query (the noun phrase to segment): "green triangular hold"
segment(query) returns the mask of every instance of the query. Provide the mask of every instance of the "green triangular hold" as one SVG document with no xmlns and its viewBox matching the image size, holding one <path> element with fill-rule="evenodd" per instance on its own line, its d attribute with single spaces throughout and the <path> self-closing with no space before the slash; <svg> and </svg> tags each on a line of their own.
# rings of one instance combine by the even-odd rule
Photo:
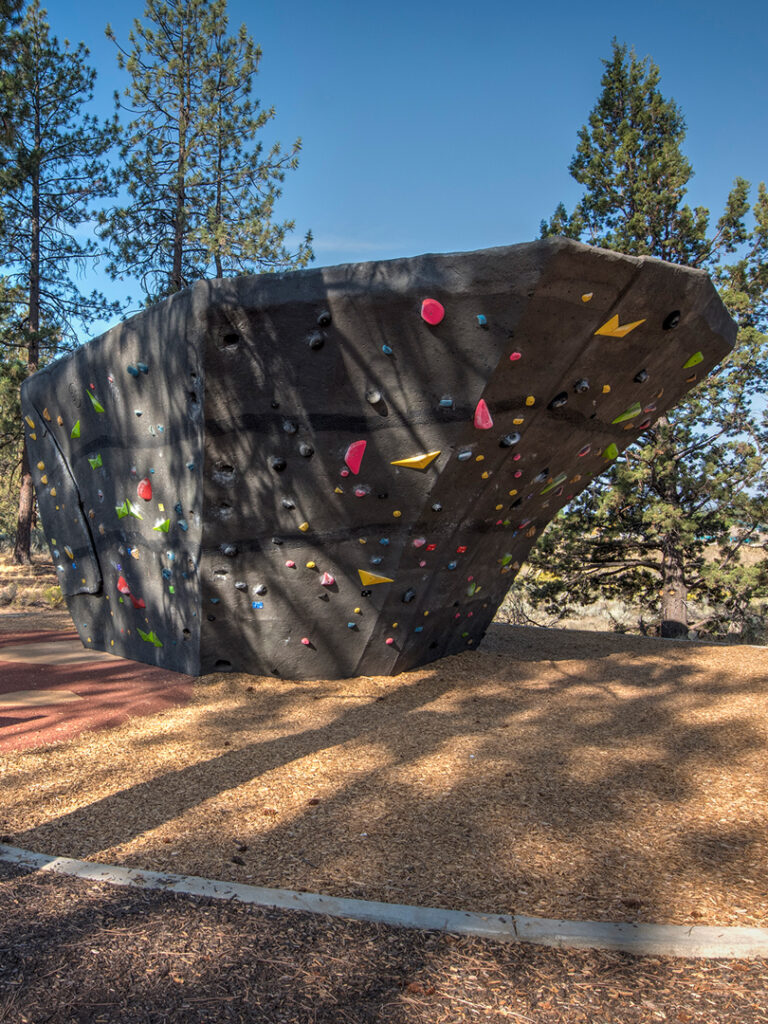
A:
<svg viewBox="0 0 768 1024">
<path fill-rule="evenodd" d="M 152 629 L 149 633 L 147 633 L 137 627 L 137 631 L 140 637 L 143 641 L 151 643 L 156 647 L 163 647 L 163 645 Z"/>
<path fill-rule="evenodd" d="M 127 499 L 119 506 L 115 506 L 115 510 L 118 516 L 118 518 L 122 519 L 129 514 L 128 502 Z"/>
<path fill-rule="evenodd" d="M 512 561 L 513 557 L 511 553 L 506 553 L 501 560 L 501 564 L 504 566 L 508 565 Z"/>
<path fill-rule="evenodd" d="M 100 453 L 93 458 L 89 457 L 88 461 L 92 468 L 94 469 L 102 467 L 103 463 Z"/>
<path fill-rule="evenodd" d="M 636 402 L 612 421 L 612 424 L 617 424 L 632 419 L 643 411 L 642 410 L 641 404 Z"/>
<path fill-rule="evenodd" d="M 168 533 L 170 525 L 170 519 L 164 519 L 166 520 L 157 523 L 153 528 L 153 530 Z"/>
<path fill-rule="evenodd" d="M 72 429 L 70 435 L 72 439 L 80 438 L 80 422 L 81 421 L 77 420 Z"/>
<path fill-rule="evenodd" d="M 698 351 L 691 356 L 683 365 L 683 369 L 687 369 L 692 367 L 702 362 L 704 357 L 701 351 Z"/>
<path fill-rule="evenodd" d="M 125 499 L 121 506 L 116 506 L 115 509 L 118 516 L 121 519 L 129 515 L 141 520 L 143 516 L 135 507 L 129 499 Z"/>
<path fill-rule="evenodd" d="M 619 453 L 617 447 L 615 443 L 610 443 L 603 452 L 603 457 L 609 460 L 616 459 Z"/>
<path fill-rule="evenodd" d="M 93 406 L 94 410 L 98 413 L 104 413 L 104 407 L 100 403 L 96 397 L 89 391 L 87 391 L 88 396 Z"/>
</svg>

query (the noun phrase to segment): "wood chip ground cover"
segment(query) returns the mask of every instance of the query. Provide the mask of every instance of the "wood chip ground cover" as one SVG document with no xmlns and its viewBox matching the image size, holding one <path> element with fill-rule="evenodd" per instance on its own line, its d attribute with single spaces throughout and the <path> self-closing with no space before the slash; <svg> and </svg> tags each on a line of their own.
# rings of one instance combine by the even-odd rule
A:
<svg viewBox="0 0 768 1024">
<path fill-rule="evenodd" d="M 619 921 L 768 925 L 768 678 L 766 650 L 495 625 L 480 649 L 399 676 L 304 683 L 241 675 L 213 675 L 198 680 L 193 704 L 54 746 L 5 755 L 0 764 L 0 833 L 20 847 L 52 854 L 337 895 L 488 912 Z"/>
</svg>

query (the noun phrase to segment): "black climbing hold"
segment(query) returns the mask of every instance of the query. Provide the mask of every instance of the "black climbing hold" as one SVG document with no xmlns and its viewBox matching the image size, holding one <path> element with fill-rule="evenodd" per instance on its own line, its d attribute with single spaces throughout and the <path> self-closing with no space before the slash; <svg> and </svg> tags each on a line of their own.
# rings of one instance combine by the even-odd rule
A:
<svg viewBox="0 0 768 1024">
<path fill-rule="evenodd" d="M 590 386 L 588 380 L 584 379 L 579 379 L 574 383 L 573 388 L 574 392 L 578 394 L 587 392 Z"/>
<path fill-rule="evenodd" d="M 416 595 L 416 591 L 410 588 L 403 594 L 402 599 L 403 603 L 409 603 L 415 599 Z"/>
<path fill-rule="evenodd" d="M 559 408 L 567 404 L 568 396 L 566 392 L 561 392 L 550 401 L 548 408 L 552 410 Z"/>
<path fill-rule="evenodd" d="M 270 464 L 272 469 L 277 472 L 281 472 L 285 470 L 287 466 L 287 462 L 285 458 L 277 456 L 275 456 L 270 459 Z"/>
<path fill-rule="evenodd" d="M 521 435 L 516 432 L 512 432 L 503 436 L 499 442 L 499 446 L 503 448 L 508 448 L 517 444 L 521 440 Z"/>
<path fill-rule="evenodd" d="M 247 584 L 243 581 L 236 581 L 234 585 L 237 590 L 241 591 L 247 591 Z"/>
<path fill-rule="evenodd" d="M 282 425 L 283 431 L 289 434 L 294 434 L 298 431 L 298 426 L 296 422 L 288 419 L 284 419 Z"/>
<path fill-rule="evenodd" d="M 365 597 L 366 598 L 371 596 L 372 591 L 368 589 L 365 589 L 361 591 L 361 597 Z"/>
<path fill-rule="evenodd" d="M 267 587 L 263 584 L 258 584 L 253 589 L 255 594 L 259 595 L 263 595 L 267 593 Z"/>
<path fill-rule="evenodd" d="M 321 331 L 313 331 L 307 339 L 307 343 L 311 350 L 318 351 L 323 347 L 325 342 L 325 334 Z"/>
<path fill-rule="evenodd" d="M 534 479 L 534 483 L 542 482 L 547 480 L 549 476 L 549 468 L 547 467 L 540 472 Z"/>
<path fill-rule="evenodd" d="M 514 509 L 522 504 L 522 498 L 517 498 L 509 507 L 510 509 Z"/>
<path fill-rule="evenodd" d="M 635 374 L 634 381 L 637 383 L 644 383 L 648 379 L 649 375 L 648 370 L 644 369 Z"/>
<path fill-rule="evenodd" d="M 679 324 L 681 319 L 681 314 L 679 310 L 674 310 L 667 315 L 663 322 L 662 327 L 665 330 L 675 329 Z"/>
<path fill-rule="evenodd" d="M 312 457 L 314 453 L 314 448 L 309 444 L 303 441 L 299 446 L 298 450 L 300 455 L 303 457 L 308 458 Z"/>
<path fill-rule="evenodd" d="M 291 510 L 295 508 L 295 504 L 291 499 L 283 498 L 281 502 L 282 506 L 287 509 Z"/>
<path fill-rule="evenodd" d="M 332 318 L 330 312 L 324 309 L 319 315 L 317 319 L 318 326 L 323 327 L 327 327 L 331 324 Z"/>
<path fill-rule="evenodd" d="M 274 399 L 271 403 L 271 408 L 276 409 L 277 409 L 281 406 L 280 405 L 279 401 L 275 400 Z"/>
<path fill-rule="evenodd" d="M 237 545 L 228 543 L 221 544 L 219 549 L 221 553 L 227 557 L 235 557 L 238 553 L 238 549 Z"/>
</svg>

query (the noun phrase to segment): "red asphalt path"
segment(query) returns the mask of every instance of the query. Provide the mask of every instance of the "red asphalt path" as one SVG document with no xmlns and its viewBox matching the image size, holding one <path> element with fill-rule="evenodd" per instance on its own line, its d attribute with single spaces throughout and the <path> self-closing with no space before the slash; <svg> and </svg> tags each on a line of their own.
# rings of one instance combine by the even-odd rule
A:
<svg viewBox="0 0 768 1024">
<path fill-rule="evenodd" d="M 25 644 L 46 645 L 45 661 L 17 660 L 0 660 L 0 696 L 21 691 L 67 691 L 61 704 L 52 703 L 41 706 L 18 704 L 12 707 L 0 707 L 0 753 L 31 748 L 69 739 L 84 730 L 114 727 L 137 715 L 149 715 L 187 702 L 192 698 L 193 682 L 192 677 L 129 660 L 75 661 L 72 655 L 72 642 L 79 639 L 74 631 L 48 631 L 44 632 L 5 633 L 0 637 L 0 655 L 4 648 L 20 648 Z M 64 664 L 55 664 L 57 645 L 67 653 Z M 64 702 L 73 693 L 83 700 Z M 84 659 L 93 655 L 91 651 L 83 649 Z"/>
</svg>

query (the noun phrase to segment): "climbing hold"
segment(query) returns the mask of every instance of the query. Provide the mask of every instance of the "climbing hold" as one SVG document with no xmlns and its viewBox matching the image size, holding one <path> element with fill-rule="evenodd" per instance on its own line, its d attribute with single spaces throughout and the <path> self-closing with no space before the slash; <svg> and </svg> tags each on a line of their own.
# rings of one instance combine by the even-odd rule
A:
<svg viewBox="0 0 768 1024">
<path fill-rule="evenodd" d="M 291 510 L 295 508 L 295 503 L 291 500 L 284 497 L 281 501 L 282 506 L 286 509 Z"/>
<path fill-rule="evenodd" d="M 40 479 L 40 481 L 43 485 L 47 485 L 48 481 L 48 478 L 46 474 L 43 474 Z"/>
<path fill-rule="evenodd" d="M 124 577 L 120 575 L 117 581 L 116 586 L 118 591 L 122 594 L 126 595 L 130 594 L 130 588 L 127 582 Z"/>
<path fill-rule="evenodd" d="M 291 568 L 291 569 L 296 567 L 296 565 L 295 561 L 291 560 L 286 560 L 285 565 L 287 568 Z"/>
<path fill-rule="evenodd" d="M 298 527 L 301 532 L 306 532 L 310 529 L 310 525 L 308 521 L 304 521 Z"/>
<path fill-rule="evenodd" d="M 137 633 L 143 641 L 151 643 L 156 647 L 163 647 L 163 645 L 153 630 L 148 633 L 145 632 L 139 628 L 137 628 Z"/>
<path fill-rule="evenodd" d="M 587 444 L 580 449 L 578 453 L 578 457 L 583 457 L 589 454 L 591 450 L 591 445 Z"/>
<path fill-rule="evenodd" d="M 88 461 L 92 469 L 100 468 L 103 464 L 101 455 L 97 454 L 96 456 L 92 457 L 88 457 Z"/>
<path fill-rule="evenodd" d="M 140 598 L 136 598 L 135 596 L 131 594 L 130 597 L 134 610 L 146 609 L 146 605 L 144 600 Z"/>
<path fill-rule="evenodd" d="M 45 466 L 44 462 L 40 460 L 37 464 L 38 471 L 39 470 L 44 470 Z"/>
<path fill-rule="evenodd" d="M 402 598 L 403 603 L 409 603 L 415 599 L 416 595 L 416 591 L 410 587 L 403 595 Z"/>
<path fill-rule="evenodd" d="M 169 533 L 170 519 L 166 518 L 165 520 L 159 520 L 153 527 L 154 531 Z"/>
<path fill-rule="evenodd" d="M 325 571 L 320 581 L 320 585 L 328 587 L 333 586 L 336 582 L 334 577 L 330 574 Z"/>
<path fill-rule="evenodd" d="M 480 327 L 487 327 L 487 319 L 485 315 L 481 314 L 477 314 L 477 322 Z"/>
<path fill-rule="evenodd" d="M 474 415 L 474 426 L 478 429 L 490 429 L 493 425 L 493 419 L 486 403 L 484 399 L 480 399 L 477 404 Z"/>
<path fill-rule="evenodd" d="M 139 375 L 139 371 L 137 367 L 131 364 L 126 367 L 128 373 L 132 376 L 137 378 Z"/>
<path fill-rule="evenodd" d="M 618 416 L 612 420 L 612 424 L 617 424 L 632 419 L 642 412 L 642 408 L 640 403 L 635 402 L 631 406 Z"/>
<path fill-rule="evenodd" d="M 442 510 L 442 505 L 439 503 L 434 503 L 431 507 L 434 512 L 441 512 Z"/>
<path fill-rule="evenodd" d="M 80 438 L 81 434 L 80 422 L 81 421 L 77 420 L 73 427 L 71 431 L 70 437 L 74 439 Z"/>
<path fill-rule="evenodd" d="M 462 462 L 467 461 L 471 458 L 472 454 L 471 450 L 466 449 L 459 452 L 457 456 L 457 459 Z"/>
<path fill-rule="evenodd" d="M 353 621 L 349 622 L 347 622 L 347 628 L 350 629 L 356 629 L 357 624 Z"/>
<path fill-rule="evenodd" d="M 619 324 L 619 315 L 614 315 L 594 333 L 597 335 L 601 335 L 610 337 L 623 338 L 633 330 L 645 322 L 645 318 L 640 320 L 622 325 Z"/>
<path fill-rule="evenodd" d="M 418 537 L 413 539 L 412 543 L 413 547 L 418 548 L 423 547 L 426 543 L 426 538 L 422 537 Z"/>
<path fill-rule="evenodd" d="M 325 334 L 320 330 L 314 331 L 307 337 L 307 343 L 311 350 L 318 351 L 324 346 L 325 340 Z"/>
<path fill-rule="evenodd" d="M 457 553 L 461 554 L 466 553 L 467 549 L 467 545 L 459 545 L 456 549 Z"/>
<path fill-rule="evenodd" d="M 459 564 L 455 561 L 452 561 L 447 564 L 447 569 L 451 570 L 455 570 L 457 568 L 457 564 Z"/>
<path fill-rule="evenodd" d="M 344 493 L 343 489 L 338 486 L 334 488 L 334 493 L 338 494 L 342 494 Z"/>
<path fill-rule="evenodd" d="M 310 641 L 308 637 L 304 637 L 302 638 L 301 639 L 301 643 L 306 646 L 310 646 Z"/>
<path fill-rule="evenodd" d="M 119 519 L 121 519 L 129 515 L 138 519 L 143 519 L 143 515 L 138 511 L 129 499 L 125 499 L 121 506 L 116 506 L 115 509 Z"/>
<path fill-rule="evenodd" d="M 311 560 L 306 563 L 306 567 L 309 569 L 315 569 L 316 567 L 316 562 L 312 560 Z"/>
<path fill-rule="evenodd" d="M 402 516 L 402 512 L 399 510 L 394 510 L 392 514 L 394 518 L 399 518 Z"/>
<path fill-rule="evenodd" d="M 702 362 L 704 357 L 701 351 L 696 351 L 683 365 L 683 369 L 687 369 L 692 367 Z"/>
<path fill-rule="evenodd" d="M 454 408 L 454 399 L 450 396 L 443 396 L 438 403 L 441 408 Z"/>
<path fill-rule="evenodd" d="M 590 292 L 589 293 L 585 293 L 581 295 L 581 300 L 584 304 L 585 303 L 589 302 L 592 298 L 594 293 Z"/>
<path fill-rule="evenodd" d="M 649 374 L 647 369 L 642 369 L 637 373 L 633 379 L 637 383 L 643 383 L 648 380 Z"/>
<path fill-rule="evenodd" d="M 567 473 L 563 472 L 553 479 L 541 492 L 542 496 L 547 493 L 556 487 L 565 482 L 567 478 Z"/>
<path fill-rule="evenodd" d="M 562 391 L 549 402 L 548 409 L 553 410 L 559 408 L 567 404 L 568 398 L 567 392 Z"/>
<path fill-rule="evenodd" d="M 251 607 L 254 609 L 263 609 L 264 605 L 265 604 L 261 601 L 255 601 L 255 600 L 251 602 Z"/>
<path fill-rule="evenodd" d="M 382 395 L 380 391 L 374 388 L 368 389 L 365 394 L 365 398 L 370 404 L 375 405 L 382 401 Z"/>
<path fill-rule="evenodd" d="M 517 361 L 522 358 L 522 354 L 518 351 L 513 351 L 509 357 L 510 361 Z"/>
<path fill-rule="evenodd" d="M 426 469 L 441 453 L 440 449 L 431 452 L 402 459 L 392 461 L 391 464 L 419 470 Z"/>
<path fill-rule="evenodd" d="M 25 421 L 31 429 L 35 429 L 35 422 L 27 415 L 24 417 Z"/>
<path fill-rule="evenodd" d="M 421 310 L 421 316 L 424 321 L 433 326 L 439 324 L 443 319 L 445 314 L 445 310 L 442 304 L 436 300 L 431 298 L 423 299 Z"/>
<path fill-rule="evenodd" d="M 615 443 L 612 443 L 606 447 L 603 452 L 603 457 L 608 460 L 612 460 L 618 457 L 618 449 Z"/>
<path fill-rule="evenodd" d="M 283 420 L 282 427 L 283 431 L 289 434 L 295 434 L 298 429 L 298 424 L 294 421 L 287 418 Z"/>
<path fill-rule="evenodd" d="M 298 450 L 300 455 L 305 458 L 311 458 L 314 453 L 314 448 L 309 444 L 305 442 L 300 442 Z"/>
<path fill-rule="evenodd" d="M 674 310 L 667 315 L 663 322 L 662 327 L 665 330 L 675 329 L 679 325 L 681 318 L 681 314 L 679 310 Z"/>
<path fill-rule="evenodd" d="M 535 402 L 535 397 L 532 395 L 528 395 L 525 400 L 526 407 L 527 406 L 533 406 Z"/>
<path fill-rule="evenodd" d="M 589 381 L 586 379 L 579 379 L 574 383 L 573 388 L 574 392 L 578 394 L 584 393 L 589 390 Z"/>
<path fill-rule="evenodd" d="M 104 413 L 104 408 L 95 396 L 88 390 L 86 392 L 91 402 L 94 409 L 97 413 Z"/>
<path fill-rule="evenodd" d="M 367 445 L 367 441 L 363 440 L 359 440 L 351 443 L 348 447 L 344 459 L 345 463 L 356 476 L 360 472 L 361 464 Z"/>
<path fill-rule="evenodd" d="M 287 462 L 285 458 L 277 456 L 275 456 L 270 459 L 270 464 L 272 469 L 276 472 L 280 472 L 284 471 L 287 466 Z"/>
<path fill-rule="evenodd" d="M 394 640 L 392 637 L 388 637 L 387 639 L 386 637 L 385 643 L 390 646 L 394 644 Z"/>
<path fill-rule="evenodd" d="M 149 368 L 147 364 L 139 361 L 136 365 L 140 372 L 144 374 L 148 374 Z"/>
<path fill-rule="evenodd" d="M 602 394 L 606 394 L 610 393 L 611 389 L 610 385 L 607 384 L 602 386 Z"/>
<path fill-rule="evenodd" d="M 364 570 L 357 570 L 362 584 L 367 587 L 372 585 L 391 582 L 395 580 L 384 576 L 373 574 Z"/>
<path fill-rule="evenodd" d="M 513 432 L 503 436 L 499 442 L 499 447 L 504 448 L 508 448 L 518 444 L 522 436 L 517 432 Z"/>
</svg>

